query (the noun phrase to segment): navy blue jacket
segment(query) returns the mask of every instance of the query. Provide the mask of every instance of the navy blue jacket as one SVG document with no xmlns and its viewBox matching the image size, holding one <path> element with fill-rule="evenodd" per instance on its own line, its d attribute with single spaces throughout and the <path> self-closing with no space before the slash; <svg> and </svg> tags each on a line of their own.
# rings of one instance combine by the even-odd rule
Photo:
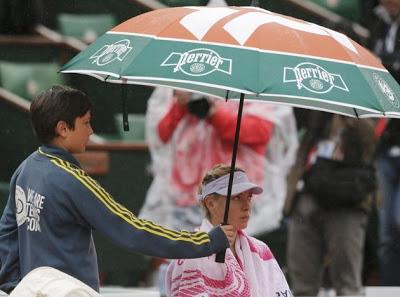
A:
<svg viewBox="0 0 400 297">
<path fill-rule="evenodd" d="M 0 289 L 9 292 L 25 275 L 36 267 L 49 266 L 56 268 L 82 281 L 94 289 L 99 291 L 99 281 L 96 251 L 92 235 L 94 228 L 109 237 L 112 241 L 133 251 L 164 258 L 191 258 L 207 256 L 227 248 L 229 244 L 221 228 L 214 228 L 210 233 L 179 231 L 167 229 L 150 221 L 137 218 L 134 214 L 113 199 L 111 195 L 81 169 L 76 159 L 69 153 L 62 149 L 50 146 L 42 146 L 22 163 L 13 175 L 10 186 L 10 195 L 0 222 Z"/>
</svg>

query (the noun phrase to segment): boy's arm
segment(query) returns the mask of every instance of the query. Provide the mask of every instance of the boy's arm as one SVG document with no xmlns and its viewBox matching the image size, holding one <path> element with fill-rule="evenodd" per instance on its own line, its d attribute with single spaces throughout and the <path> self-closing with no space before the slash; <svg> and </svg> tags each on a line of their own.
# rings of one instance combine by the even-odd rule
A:
<svg viewBox="0 0 400 297">
<path fill-rule="evenodd" d="M 133 251 L 148 255 L 166 258 L 195 258 L 208 256 L 229 247 L 228 239 L 221 227 L 214 228 L 209 233 L 201 232 L 178 231 L 166 228 L 147 220 L 137 218 L 133 213 L 117 202 L 95 181 L 91 178 L 83 171 L 79 169 L 74 169 L 71 173 L 75 181 L 73 187 L 71 187 L 71 198 L 76 207 L 79 212 L 79 216 L 83 217 L 87 223 L 97 230 L 109 237 L 112 241 Z"/>
</svg>

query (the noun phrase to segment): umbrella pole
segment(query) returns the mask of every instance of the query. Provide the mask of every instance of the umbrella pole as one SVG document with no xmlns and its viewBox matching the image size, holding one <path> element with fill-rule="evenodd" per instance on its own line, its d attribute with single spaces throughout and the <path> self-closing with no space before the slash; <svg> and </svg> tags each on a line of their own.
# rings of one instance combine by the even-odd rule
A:
<svg viewBox="0 0 400 297">
<path fill-rule="evenodd" d="M 242 114 L 244 102 L 244 93 L 240 93 L 240 99 L 238 111 L 236 127 L 233 148 L 230 173 L 228 186 L 228 190 L 226 200 L 224 216 L 223 225 L 226 225 L 228 221 L 229 208 L 233 182 L 234 172 L 239 141 L 240 130 Z M 218 253 L 217 252 L 215 261 L 219 263 L 224 263 L 226 251 L 222 251 Z"/>
</svg>

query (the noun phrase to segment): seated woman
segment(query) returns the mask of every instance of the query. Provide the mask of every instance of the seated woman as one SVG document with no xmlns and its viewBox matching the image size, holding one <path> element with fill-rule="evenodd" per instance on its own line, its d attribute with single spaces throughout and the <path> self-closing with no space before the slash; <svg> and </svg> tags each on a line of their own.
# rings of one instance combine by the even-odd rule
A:
<svg viewBox="0 0 400 297">
<path fill-rule="evenodd" d="M 166 296 L 249 296 L 255 297 L 280 296 L 288 297 L 292 296 L 286 280 L 278 264 L 267 245 L 260 241 L 247 235 L 244 231 L 249 219 L 253 194 L 261 194 L 263 189 L 249 181 L 244 171 L 239 168 L 235 168 L 231 197 L 228 223 L 234 227 L 236 234 L 235 240 L 226 252 L 225 263 L 215 263 L 215 255 L 208 257 L 186 260 L 175 260 L 170 263 L 166 276 Z M 206 231 L 221 223 L 223 219 L 229 179 L 230 166 L 219 164 L 211 169 L 205 176 L 199 189 L 199 202 L 206 213 L 200 229 Z"/>
</svg>

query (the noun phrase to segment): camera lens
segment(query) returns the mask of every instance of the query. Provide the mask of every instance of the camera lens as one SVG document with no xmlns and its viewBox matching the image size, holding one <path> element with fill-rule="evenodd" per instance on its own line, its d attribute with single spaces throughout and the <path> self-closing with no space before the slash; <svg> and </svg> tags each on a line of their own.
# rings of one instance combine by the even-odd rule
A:
<svg viewBox="0 0 400 297">
<path fill-rule="evenodd" d="M 210 105 L 207 99 L 203 97 L 203 98 L 195 100 L 190 101 L 187 105 L 188 111 L 192 114 L 202 119 L 207 117 L 210 107 Z"/>
</svg>

